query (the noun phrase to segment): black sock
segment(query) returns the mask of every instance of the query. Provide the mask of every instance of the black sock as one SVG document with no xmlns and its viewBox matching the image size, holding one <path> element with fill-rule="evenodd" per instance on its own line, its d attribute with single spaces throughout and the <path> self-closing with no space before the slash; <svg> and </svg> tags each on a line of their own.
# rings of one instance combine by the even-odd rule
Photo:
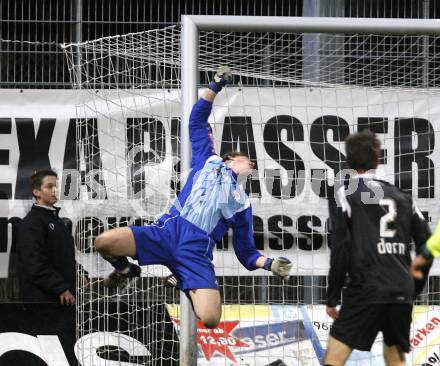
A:
<svg viewBox="0 0 440 366">
<path fill-rule="evenodd" d="M 122 256 L 124 257 L 115 257 L 106 255 L 102 255 L 102 257 L 110 263 L 117 271 L 124 272 L 129 266 L 129 262 L 127 258 L 128 257 Z"/>
</svg>

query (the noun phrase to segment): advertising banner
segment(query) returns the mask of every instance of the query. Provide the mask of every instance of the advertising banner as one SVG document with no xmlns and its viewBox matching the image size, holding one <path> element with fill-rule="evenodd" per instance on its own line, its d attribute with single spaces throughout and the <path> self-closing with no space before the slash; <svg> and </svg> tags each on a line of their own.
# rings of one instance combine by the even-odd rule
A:
<svg viewBox="0 0 440 366">
<path fill-rule="evenodd" d="M 83 306 L 83 311 L 79 321 L 87 325 L 88 333 L 77 337 L 75 308 L 54 303 L 0 303 L 0 366 L 140 366 L 151 364 L 153 360 L 161 359 L 160 364 L 168 366 L 178 366 L 177 336 L 163 304 L 140 307 L 120 302 L 97 301 Z M 102 315 L 98 316 L 105 309 L 105 321 Z"/>
<path fill-rule="evenodd" d="M 88 324 L 89 333 L 76 338 L 75 323 L 75 309 L 57 304 L 0 304 L 0 366 L 40 366 L 45 365 L 54 366 L 141 365 L 160 359 L 160 364 L 173 366 L 178 364 L 179 320 L 179 306 L 170 304 L 139 307 L 122 303 L 110 302 L 105 304 L 106 321 L 100 316 L 93 317 L 104 307 L 104 303 L 96 302 L 85 307 L 82 320 Z M 326 314 L 324 305 L 223 305 L 221 322 L 215 329 L 208 329 L 199 323 L 197 333 L 199 366 L 284 366 L 315 366 L 322 365 L 332 321 Z M 411 333 L 411 350 L 406 359 L 407 366 L 438 366 L 440 359 L 440 306 L 414 306 Z M 383 338 L 380 332 L 370 352 L 353 351 L 347 366 L 383 366 Z"/>
<path fill-rule="evenodd" d="M 382 142 L 382 158 L 377 175 L 411 193 L 423 214 L 434 225 L 440 218 L 440 206 L 436 203 L 440 195 L 440 150 L 436 146 L 440 131 L 440 96 L 432 91 L 379 90 L 358 88 L 232 88 L 218 95 L 209 121 L 212 126 L 216 150 L 219 154 L 232 150 L 246 151 L 258 165 L 248 184 L 254 217 L 254 235 L 257 248 L 269 256 L 285 256 L 294 259 L 293 275 L 326 275 L 328 270 L 327 225 L 327 196 L 333 194 L 334 179 L 344 166 L 344 139 L 349 133 L 369 128 L 376 132 Z M 72 219 L 77 246 L 77 259 L 92 276 L 104 276 L 112 269 L 93 252 L 93 239 L 104 230 L 126 224 L 141 225 L 152 221 L 168 208 L 175 196 L 179 183 L 176 179 L 179 159 L 180 99 L 178 90 L 101 90 L 94 92 L 70 90 L 0 90 L 0 277 L 8 277 L 11 254 L 14 250 L 15 230 L 33 202 L 28 181 L 34 171 L 51 167 L 59 173 L 61 215 Z M 235 259 L 230 236 L 218 244 L 214 258 L 217 274 L 230 276 L 251 275 Z M 440 274 L 439 266 L 434 265 L 431 274 Z M 267 275 L 265 271 L 254 271 L 252 275 Z M 152 269 L 149 274 L 158 273 Z"/>
<path fill-rule="evenodd" d="M 198 366 L 236 366 L 240 365 L 255 366 L 317 366 L 322 365 L 330 330 L 332 325 L 332 319 L 326 315 L 325 305 L 222 305 L 222 320 L 215 329 L 207 329 L 199 322 L 197 331 L 198 349 Z M 415 306 L 413 312 L 413 321 L 411 331 L 411 350 L 406 359 L 406 365 L 411 366 L 429 366 L 438 365 L 440 361 L 440 306 Z M 383 356 L 383 333 L 379 333 L 370 352 L 353 351 L 346 365 L 351 366 L 384 366 Z M 179 305 L 166 305 L 177 332 L 179 331 Z"/>
</svg>

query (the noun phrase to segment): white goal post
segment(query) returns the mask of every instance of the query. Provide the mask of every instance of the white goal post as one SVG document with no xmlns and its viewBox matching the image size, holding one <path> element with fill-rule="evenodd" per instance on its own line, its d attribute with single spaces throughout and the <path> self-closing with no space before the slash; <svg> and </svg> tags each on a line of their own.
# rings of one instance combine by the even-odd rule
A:
<svg viewBox="0 0 440 366">
<path fill-rule="evenodd" d="M 187 171 L 190 166 L 190 148 L 188 124 L 191 109 L 197 98 L 198 78 L 199 74 L 198 63 L 198 53 L 199 31 L 242 32 L 284 32 L 307 33 L 375 34 L 398 35 L 438 35 L 440 31 L 440 20 L 404 19 L 341 18 L 286 17 L 211 16 L 201 16 L 183 15 L 182 20 L 181 51 L 181 119 L 182 123 L 181 142 L 182 171 Z M 197 347 L 196 324 L 192 309 L 185 297 L 181 295 L 181 328 L 180 365 L 185 366 L 192 366 L 197 364 Z"/>
</svg>

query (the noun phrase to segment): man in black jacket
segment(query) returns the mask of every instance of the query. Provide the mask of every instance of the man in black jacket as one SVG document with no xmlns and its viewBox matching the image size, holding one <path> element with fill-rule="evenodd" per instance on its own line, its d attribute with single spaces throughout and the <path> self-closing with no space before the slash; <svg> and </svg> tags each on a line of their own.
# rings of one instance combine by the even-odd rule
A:
<svg viewBox="0 0 440 366">
<path fill-rule="evenodd" d="M 31 189 L 36 201 L 31 210 L 23 220 L 18 230 L 17 251 L 20 270 L 20 289 L 22 300 L 28 302 L 60 302 L 61 304 L 72 305 L 76 304 L 75 293 L 75 277 L 76 270 L 73 238 L 65 223 L 59 216 L 60 208 L 53 206 L 57 201 L 57 174 L 51 170 L 37 172 L 31 176 Z"/>
</svg>

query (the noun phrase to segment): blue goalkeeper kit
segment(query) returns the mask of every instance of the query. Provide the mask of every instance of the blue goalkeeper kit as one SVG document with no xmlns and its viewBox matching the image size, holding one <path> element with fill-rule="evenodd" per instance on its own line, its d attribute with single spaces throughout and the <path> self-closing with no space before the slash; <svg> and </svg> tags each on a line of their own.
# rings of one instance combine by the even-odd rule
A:
<svg viewBox="0 0 440 366">
<path fill-rule="evenodd" d="M 239 183 L 235 174 L 214 151 L 212 138 L 208 123 L 208 118 L 212 109 L 212 103 L 201 98 L 193 107 L 189 122 L 190 138 L 192 145 L 192 170 L 178 198 L 168 213 L 163 215 L 154 224 L 139 227 L 131 226 L 135 238 L 138 261 L 140 265 L 159 264 L 166 266 L 178 277 L 182 291 L 201 288 L 218 288 L 212 262 L 215 243 L 220 241 L 231 226 L 233 230 L 233 245 L 235 253 L 243 266 L 249 270 L 256 270 L 256 260 L 262 255 L 255 247 L 253 236 L 252 211 L 248 197 Z"/>
</svg>

